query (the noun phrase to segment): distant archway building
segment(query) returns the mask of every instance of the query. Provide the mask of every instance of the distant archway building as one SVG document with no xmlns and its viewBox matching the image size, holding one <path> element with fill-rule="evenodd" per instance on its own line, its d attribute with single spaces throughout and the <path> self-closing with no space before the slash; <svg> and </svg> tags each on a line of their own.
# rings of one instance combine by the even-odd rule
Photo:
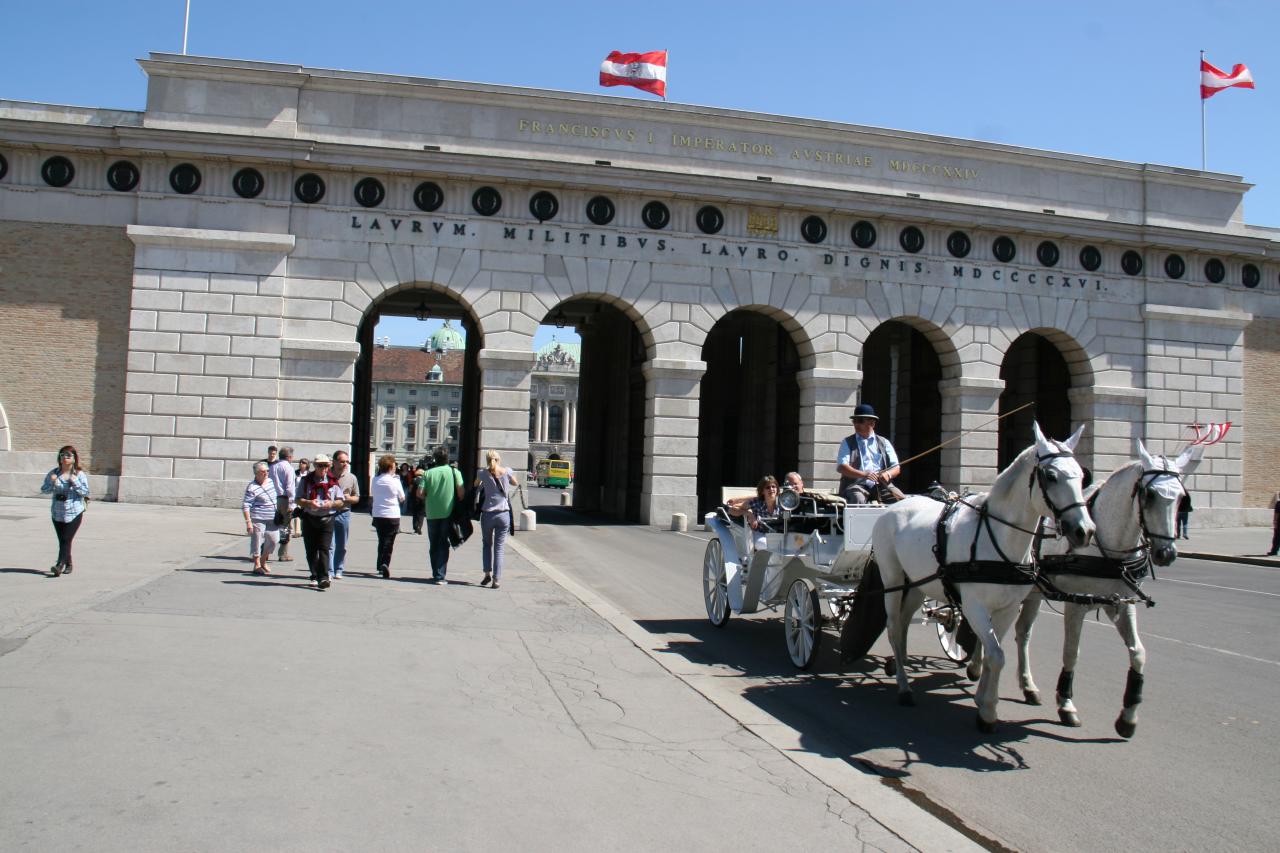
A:
<svg viewBox="0 0 1280 853">
<path fill-rule="evenodd" d="M 536 352 L 530 382 L 529 456 L 532 463 L 555 453 L 568 460 L 574 459 L 574 448 L 577 438 L 578 391 L 581 348 L 579 344 L 553 341 Z"/>
<path fill-rule="evenodd" d="M 424 306 L 465 330 L 457 446 L 467 468 L 490 446 L 516 466 L 558 434 L 577 452 L 574 505 L 657 523 L 677 511 L 695 515 L 726 477 L 749 479 L 792 464 L 820 488 L 834 485 L 834 457 L 853 405 L 866 395 L 903 456 L 952 440 L 914 474 L 960 489 L 990 484 L 1002 455 L 1030 439 L 1028 422 L 987 423 L 1029 400 L 1056 431 L 1087 424 L 1079 455 L 1100 476 L 1131 458 L 1136 437 L 1162 452 L 1178 451 L 1197 422 L 1235 424 L 1189 479 L 1200 525 L 1269 519 L 1280 433 L 1275 391 L 1280 359 L 1280 232 L 1244 222 L 1245 181 L 1229 175 L 779 116 L 612 97 L 153 53 L 142 65 L 148 77 L 147 109 L 137 112 L 0 101 L 0 336 L 11 343 L 0 367 L 0 493 L 31 494 L 61 443 L 80 447 L 100 495 L 163 503 L 232 504 L 269 443 L 292 443 L 301 455 L 384 444 L 370 376 L 375 318 Z M 571 324 L 582 337 L 576 384 L 531 349 L 539 323 Z M 407 412 L 396 411 L 392 442 L 406 448 Z"/>
<path fill-rule="evenodd" d="M 375 457 L 391 452 L 399 462 L 417 463 L 439 446 L 445 446 L 453 460 L 458 455 L 463 385 L 464 350 L 458 349 L 436 351 L 428 346 L 421 348 L 379 345 L 374 349 L 372 361 L 373 404 L 370 414 L 370 456 Z"/>
</svg>

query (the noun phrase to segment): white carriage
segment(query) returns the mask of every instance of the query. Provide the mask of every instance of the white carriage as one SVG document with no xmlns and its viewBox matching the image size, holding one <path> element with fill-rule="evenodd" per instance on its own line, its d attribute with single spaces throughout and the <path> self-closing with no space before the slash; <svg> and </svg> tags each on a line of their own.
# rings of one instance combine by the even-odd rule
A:
<svg viewBox="0 0 1280 853">
<path fill-rule="evenodd" d="M 885 627 L 883 587 L 871 551 L 871 529 L 888 507 L 880 504 L 850 505 L 832 494 L 783 492 L 779 500 L 782 511 L 763 534 L 763 547 L 756 547 L 756 533 L 726 512 L 723 506 L 705 515 L 706 528 L 716 536 L 708 541 L 703 562 L 703 591 L 708 618 L 715 627 L 726 626 L 731 614 L 743 615 L 783 608 L 786 647 L 792 663 L 800 669 L 809 669 L 817 657 L 824 626 L 834 626 L 840 631 L 842 658 L 847 662 L 862 659 Z M 966 661 L 973 647 L 973 635 L 963 623 L 958 607 L 930 600 L 924 603 L 924 620 L 935 623 L 944 652 L 955 662 Z"/>
</svg>

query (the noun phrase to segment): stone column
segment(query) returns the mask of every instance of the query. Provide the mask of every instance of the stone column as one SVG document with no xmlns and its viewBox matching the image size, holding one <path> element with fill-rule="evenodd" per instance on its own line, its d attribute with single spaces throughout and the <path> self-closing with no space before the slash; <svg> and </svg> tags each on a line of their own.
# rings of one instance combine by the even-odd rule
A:
<svg viewBox="0 0 1280 853">
<path fill-rule="evenodd" d="M 549 430 L 549 400 L 539 400 L 539 413 L 541 441 L 545 443 L 550 441 Z"/>
<path fill-rule="evenodd" d="M 700 381 L 706 370 L 704 361 L 656 358 L 642 367 L 646 383 L 644 458 L 644 471 L 641 501 L 641 521 L 647 524 L 667 524 L 673 513 L 680 512 L 695 518 L 697 510 L 697 478 Z"/>
<path fill-rule="evenodd" d="M 568 426 L 567 433 L 567 444 L 571 445 L 576 443 L 576 403 L 572 402 L 566 401 L 566 414 Z"/>
<path fill-rule="evenodd" d="M 1086 424 L 1086 430 L 1075 452 L 1080 464 L 1090 469 L 1096 482 L 1100 482 L 1121 466 L 1136 458 L 1135 438 L 1147 438 L 1142 434 L 1146 420 L 1147 390 L 1127 387 L 1092 386 L 1069 389 L 1068 396 L 1071 403 L 1073 431 L 1082 423 Z M 1160 442 L 1147 446 L 1151 453 L 1162 453 Z"/>
<path fill-rule="evenodd" d="M 835 461 L 841 442 L 853 431 L 849 417 L 858 399 L 863 373 L 857 370 L 829 368 L 815 368 L 800 372 L 797 378 L 800 393 L 798 470 L 810 488 L 825 491 L 835 491 L 839 481 Z"/>
<path fill-rule="evenodd" d="M 999 424 L 995 419 L 998 415 L 999 397 L 1004 388 L 1003 380 L 972 377 L 960 377 L 939 382 L 939 388 L 942 399 L 942 421 L 941 438 L 945 441 L 969 430 L 975 430 L 941 449 L 941 484 L 948 489 L 961 492 L 967 489 L 984 492 L 993 483 L 997 472 Z"/>
<path fill-rule="evenodd" d="M 528 418 L 530 379 L 536 354 L 526 350 L 503 350 L 484 348 L 478 355 L 481 378 L 481 395 L 479 419 L 479 447 L 497 449 L 502 455 L 505 464 L 518 468 L 527 459 L 529 448 Z M 480 466 L 483 460 L 465 460 L 467 466 Z"/>
<path fill-rule="evenodd" d="M 1147 304 L 1141 308 L 1145 322 L 1147 381 L 1148 386 L 1146 429 L 1150 452 L 1178 453 L 1193 435 L 1190 425 L 1232 421 L 1235 425 L 1222 442 L 1207 448 L 1186 484 L 1195 494 L 1194 524 L 1202 526 L 1231 526 L 1245 523 L 1242 496 L 1244 483 L 1242 422 L 1244 403 L 1243 373 L 1244 329 L 1254 319 L 1250 313 Z"/>
</svg>

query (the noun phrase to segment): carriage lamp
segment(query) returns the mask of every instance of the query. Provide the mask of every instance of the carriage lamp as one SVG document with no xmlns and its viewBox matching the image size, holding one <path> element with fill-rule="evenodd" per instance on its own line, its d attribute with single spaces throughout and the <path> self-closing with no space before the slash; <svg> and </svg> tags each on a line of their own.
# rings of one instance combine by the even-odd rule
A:
<svg viewBox="0 0 1280 853">
<path fill-rule="evenodd" d="M 788 512 L 792 512 L 796 510 L 800 503 L 800 495 L 789 488 L 781 491 L 778 498 L 778 502 L 781 510 Z"/>
</svg>

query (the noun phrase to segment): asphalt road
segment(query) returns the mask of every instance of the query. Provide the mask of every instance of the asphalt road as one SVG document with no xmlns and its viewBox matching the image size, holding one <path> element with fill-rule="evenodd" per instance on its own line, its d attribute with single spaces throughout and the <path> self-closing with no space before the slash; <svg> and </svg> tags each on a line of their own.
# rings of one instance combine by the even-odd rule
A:
<svg viewBox="0 0 1280 853">
<path fill-rule="evenodd" d="M 1038 707 L 1023 704 L 1012 660 L 1002 679 L 999 731 L 992 737 L 977 733 L 971 683 L 942 655 L 931 630 L 916 625 L 910 637 L 917 708 L 897 706 L 894 682 L 879 668 L 889 646 L 882 636 L 868 660 L 848 671 L 839 662 L 834 634 L 827 634 L 814 673 L 796 673 L 785 652 L 780 612 L 733 618 L 720 630 L 708 625 L 702 600 L 700 570 L 706 532 L 682 534 L 594 519 L 558 507 L 558 491 L 531 488 L 528 501 L 538 512 L 538 534 L 520 542 L 608 600 L 649 632 L 666 638 L 666 650 L 733 679 L 747 699 L 803 734 L 803 747 L 874 769 L 915 798 L 999 843 L 1024 850 L 1275 850 L 1280 824 L 1274 805 L 1280 793 L 1280 744 L 1274 734 L 1280 697 L 1279 571 L 1275 568 L 1181 559 L 1145 586 L 1159 606 L 1141 611 L 1138 623 L 1148 655 L 1146 687 L 1137 733 L 1130 742 L 1117 737 L 1112 727 L 1123 695 L 1128 654 L 1110 623 L 1086 622 L 1074 689 L 1083 727 L 1060 725 L 1051 699 L 1061 660 L 1061 617 L 1045 607 L 1032 640 L 1033 669 L 1047 705 Z"/>
</svg>

